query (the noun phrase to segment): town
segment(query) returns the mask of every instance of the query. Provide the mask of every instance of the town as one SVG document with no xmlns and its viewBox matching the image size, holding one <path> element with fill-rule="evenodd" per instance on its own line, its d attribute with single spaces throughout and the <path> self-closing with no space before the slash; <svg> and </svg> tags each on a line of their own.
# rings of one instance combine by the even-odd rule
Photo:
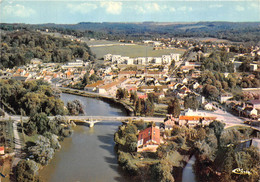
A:
<svg viewBox="0 0 260 182">
<path fill-rule="evenodd" d="M 24 165 L 28 165 L 31 171 L 37 171 L 52 159 L 55 151 L 61 148 L 59 142 L 72 133 L 72 128 L 83 123 L 88 123 L 89 128 L 95 128 L 107 122 L 110 117 L 121 124 L 114 136 L 118 158 L 118 164 L 131 176 L 136 180 L 149 181 L 171 181 L 183 179 L 181 175 L 191 157 L 196 155 L 197 160 L 195 172 L 200 181 L 205 181 L 205 175 L 211 175 L 211 179 L 219 177 L 227 179 L 247 179 L 254 180 L 260 175 L 253 170 L 259 170 L 259 165 L 255 163 L 251 165 L 252 170 L 237 159 L 236 170 L 229 166 L 225 171 L 216 166 L 216 162 L 223 151 L 227 154 L 224 159 L 229 160 L 235 155 L 244 155 L 246 150 L 249 156 L 259 155 L 260 107 L 260 47 L 213 38 L 177 38 L 179 37 L 146 39 L 139 41 L 121 39 L 117 41 L 99 40 L 65 34 L 58 37 L 50 30 L 37 30 L 33 33 L 18 29 L 14 31 L 4 31 L 4 41 L 21 37 L 17 43 L 23 45 L 23 39 L 27 40 L 27 36 L 42 37 L 44 48 L 49 49 L 49 40 L 56 40 L 55 51 L 46 52 L 38 46 L 34 49 L 37 42 L 28 42 L 28 46 L 32 50 L 31 54 L 44 56 L 32 56 L 13 58 L 10 51 L 14 43 L 2 42 L 3 52 L 6 53 L 0 68 L 1 113 L 1 130 L 3 134 L 0 145 L 0 153 L 4 167 L 0 174 L 10 172 L 11 166 L 19 166 L 16 178 L 25 180 Z M 96 110 L 96 114 L 84 113 L 83 97 L 98 98 L 111 104 L 122 106 L 130 116 L 110 116 Z M 137 45 L 144 50 L 141 56 L 127 56 L 124 51 L 113 53 L 104 53 L 100 59 L 94 55 L 97 49 L 110 47 L 133 50 Z M 80 99 L 69 102 L 61 96 L 66 97 L 76 96 Z M 91 112 L 92 103 L 88 101 L 86 112 Z M 41 145 L 46 145 L 44 152 L 40 153 Z M 11 158 L 15 157 L 12 163 L 5 162 Z M 226 162 L 218 165 L 226 168 Z M 84 114 L 88 115 L 88 121 L 84 119 Z M 102 44 L 95 44 L 95 41 L 102 41 Z M 54 56 L 45 56 L 54 52 Z M 71 51 L 63 50 L 63 46 Z M 23 60 L 27 64 L 20 64 Z M 28 156 L 25 151 L 30 151 Z M 234 146 L 232 150 L 228 146 Z M 38 172 L 32 172 L 33 176 Z M 76 115 L 75 118 L 69 115 Z"/>
</svg>

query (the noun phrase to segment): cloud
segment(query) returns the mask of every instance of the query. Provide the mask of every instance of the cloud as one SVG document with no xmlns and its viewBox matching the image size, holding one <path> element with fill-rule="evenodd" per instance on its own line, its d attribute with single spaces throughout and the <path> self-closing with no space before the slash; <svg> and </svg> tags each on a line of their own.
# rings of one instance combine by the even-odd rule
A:
<svg viewBox="0 0 260 182">
<path fill-rule="evenodd" d="M 105 2 L 100 2 L 100 6 L 104 8 L 105 8 L 106 12 L 110 14 L 121 14 L 122 8 L 122 2 L 115 2 L 109 1 L 107 2 L 103 1 Z"/>
<path fill-rule="evenodd" d="M 88 13 L 98 8 L 99 7 L 95 4 L 89 3 L 83 3 L 79 4 L 69 4 L 68 3 L 67 8 L 69 8 L 71 12 L 76 13 L 78 12 L 84 14 Z"/>
<path fill-rule="evenodd" d="M 13 16 L 22 18 L 26 18 L 31 16 L 35 14 L 36 13 L 35 10 L 32 9 L 19 4 L 15 4 L 17 5 L 7 5 L 3 8 L 4 10 L 3 9 L 3 14 L 7 16 Z"/>
<path fill-rule="evenodd" d="M 175 12 L 177 10 L 173 7 L 172 7 L 168 9 L 172 12 Z"/>
<path fill-rule="evenodd" d="M 249 7 L 250 8 L 260 10 L 260 2 L 259 4 L 255 3 L 251 3 Z"/>
<path fill-rule="evenodd" d="M 146 7 L 149 11 L 158 11 L 156 12 L 161 11 L 162 8 L 156 3 L 148 3 Z"/>
<path fill-rule="evenodd" d="M 183 11 L 192 11 L 192 7 L 182 6 L 183 7 L 179 7 L 178 10 Z"/>
<path fill-rule="evenodd" d="M 143 6 L 137 5 L 132 8 L 137 11 L 139 13 L 146 14 L 144 13 L 149 13 L 160 12 L 166 10 L 168 10 L 174 12 L 175 10 L 175 8 L 174 7 L 170 8 L 169 8 L 165 5 L 160 5 L 157 3 L 144 3 L 146 4 L 141 5 Z"/>
<path fill-rule="evenodd" d="M 220 8 L 224 6 L 220 4 L 219 4 L 213 4 L 208 7 L 210 8 Z"/>
<path fill-rule="evenodd" d="M 244 11 L 245 9 L 243 6 L 237 5 L 235 8 L 236 11 Z"/>
</svg>

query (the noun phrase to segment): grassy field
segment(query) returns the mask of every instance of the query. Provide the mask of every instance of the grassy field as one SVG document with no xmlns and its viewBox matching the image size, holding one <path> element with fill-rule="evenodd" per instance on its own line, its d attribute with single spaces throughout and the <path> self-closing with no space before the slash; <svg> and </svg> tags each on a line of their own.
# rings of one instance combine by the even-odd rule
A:
<svg viewBox="0 0 260 182">
<path fill-rule="evenodd" d="M 169 49 L 157 50 L 153 50 L 153 47 L 149 46 L 140 45 L 136 45 L 132 44 L 134 45 L 117 45 L 109 46 L 95 47 L 91 47 L 92 52 L 95 53 L 98 59 L 102 58 L 105 54 L 113 54 L 131 57 L 133 58 L 140 57 L 146 57 L 144 56 L 153 57 L 160 57 L 163 55 L 168 55 L 171 53 L 176 53 L 183 54 L 185 51 L 185 49 Z M 104 45 L 105 44 L 118 44 L 118 42 L 113 43 L 115 42 L 102 41 Z M 97 41 L 96 44 L 92 43 L 89 45 L 99 45 L 102 43 Z"/>
</svg>

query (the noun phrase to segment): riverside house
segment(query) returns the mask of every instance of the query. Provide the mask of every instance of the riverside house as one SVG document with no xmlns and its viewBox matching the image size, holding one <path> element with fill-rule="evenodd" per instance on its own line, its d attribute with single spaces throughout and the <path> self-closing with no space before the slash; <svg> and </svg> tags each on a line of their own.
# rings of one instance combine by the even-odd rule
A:
<svg viewBox="0 0 260 182">
<path fill-rule="evenodd" d="M 137 152 L 156 152 L 156 150 L 158 147 L 160 143 L 160 129 L 152 126 L 153 127 L 146 128 L 146 129 L 139 132 L 138 139 L 137 148 Z"/>
</svg>

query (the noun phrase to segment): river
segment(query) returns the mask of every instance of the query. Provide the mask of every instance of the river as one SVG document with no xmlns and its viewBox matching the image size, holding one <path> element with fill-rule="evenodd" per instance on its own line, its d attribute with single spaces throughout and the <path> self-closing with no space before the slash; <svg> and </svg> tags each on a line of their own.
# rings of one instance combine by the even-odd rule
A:
<svg viewBox="0 0 260 182">
<path fill-rule="evenodd" d="M 196 159 L 194 155 L 190 158 L 190 159 L 187 164 L 183 170 L 182 178 L 182 182 L 196 182 L 195 178 L 195 174 L 193 173 L 193 169 L 192 167 L 195 162 Z"/>
<path fill-rule="evenodd" d="M 116 153 L 114 151 L 114 141 L 113 137 L 121 122 L 115 121 L 113 122 L 109 121 L 105 121 L 100 123 L 96 123 L 93 128 L 89 128 L 87 124 L 82 126 L 78 126 L 74 127 L 72 136 L 64 139 L 61 143 L 62 149 L 56 152 L 54 157 L 49 164 L 40 171 L 40 177 L 43 181 L 54 182 L 115 182 L 113 181 L 124 182 L 131 181 L 128 176 L 124 176 L 122 171 L 117 163 Z M 61 97 L 65 104 L 69 101 L 77 99 L 80 100 L 84 107 L 85 115 L 120 116 L 125 116 L 127 115 L 125 110 L 117 105 L 108 103 L 101 100 L 68 94 L 62 94 Z M 192 165 L 195 160 L 194 155 L 183 170 L 182 182 L 195 182 L 195 177 L 192 171 Z"/>
<path fill-rule="evenodd" d="M 117 163 L 117 159 L 114 150 L 114 141 L 113 136 L 118 127 L 122 123 L 115 121 L 116 122 L 106 121 L 105 122 L 97 123 L 93 128 L 89 128 L 87 124 L 82 126 L 78 126 L 74 127 L 74 131 L 71 137 L 66 138 L 61 144 L 62 148 L 56 152 L 54 157 L 49 164 L 40 171 L 40 176 L 42 180 L 50 182 L 102 182 L 123 181 L 127 181 L 125 175 L 124 177 Z M 77 99 L 81 101 L 84 106 L 85 115 L 121 116 L 125 116 L 126 114 L 125 110 L 113 104 L 107 103 L 101 100 L 67 94 L 62 94 L 61 97 L 65 104 L 69 101 Z"/>
</svg>

